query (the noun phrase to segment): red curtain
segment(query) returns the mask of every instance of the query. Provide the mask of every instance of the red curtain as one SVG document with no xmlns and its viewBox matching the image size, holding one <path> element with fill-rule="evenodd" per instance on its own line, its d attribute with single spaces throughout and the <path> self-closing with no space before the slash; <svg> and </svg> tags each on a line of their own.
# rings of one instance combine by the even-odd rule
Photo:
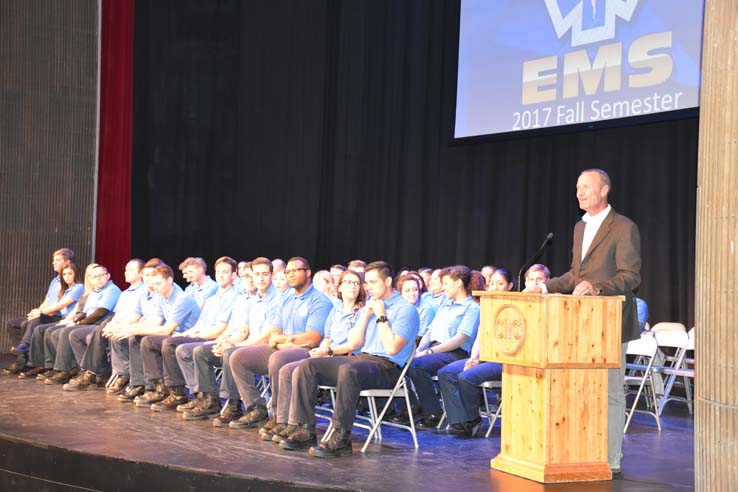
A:
<svg viewBox="0 0 738 492">
<path fill-rule="evenodd" d="M 102 9 L 100 77 L 100 108 L 98 194 L 96 230 L 96 248 L 95 261 L 108 267 L 115 282 L 120 286 L 124 286 L 123 269 L 131 254 L 131 181 L 133 66 L 134 0 L 102 0 Z"/>
</svg>

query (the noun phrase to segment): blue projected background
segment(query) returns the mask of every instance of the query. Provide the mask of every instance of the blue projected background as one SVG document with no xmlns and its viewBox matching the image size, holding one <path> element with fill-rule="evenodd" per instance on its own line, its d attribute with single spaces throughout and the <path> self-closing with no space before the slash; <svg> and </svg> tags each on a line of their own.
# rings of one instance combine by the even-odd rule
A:
<svg viewBox="0 0 738 492">
<path fill-rule="evenodd" d="M 462 0 L 461 7 L 455 138 L 460 138 L 585 123 L 693 108 L 699 106 L 700 66 L 704 1 L 695 0 Z"/>
</svg>

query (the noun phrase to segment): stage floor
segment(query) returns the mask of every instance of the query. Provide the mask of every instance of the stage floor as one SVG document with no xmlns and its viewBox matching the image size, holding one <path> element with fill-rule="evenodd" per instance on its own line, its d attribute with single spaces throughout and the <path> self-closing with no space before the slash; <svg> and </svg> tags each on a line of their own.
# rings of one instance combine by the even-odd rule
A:
<svg viewBox="0 0 738 492">
<path fill-rule="evenodd" d="M 610 482 L 544 485 L 491 470 L 488 461 L 500 451 L 499 428 L 494 429 L 490 438 L 463 439 L 441 432 L 418 432 L 420 448 L 415 450 L 408 432 L 393 430 L 384 431 L 383 446 L 372 444 L 365 455 L 359 451 L 367 432 L 354 430 L 354 453 L 352 457 L 324 460 L 311 458 L 307 453 L 281 451 L 275 444 L 259 441 L 257 431 L 212 428 L 211 421 L 185 422 L 172 412 L 159 413 L 118 402 L 101 391 L 67 392 L 58 387 L 0 375 L 0 490 L 46 491 L 69 490 L 220 490 L 393 490 L 534 491 L 656 491 L 693 490 L 694 486 L 693 446 L 693 422 L 684 404 L 670 403 L 664 413 L 661 434 L 650 416 L 636 414 L 624 442 L 623 479 Z"/>
</svg>

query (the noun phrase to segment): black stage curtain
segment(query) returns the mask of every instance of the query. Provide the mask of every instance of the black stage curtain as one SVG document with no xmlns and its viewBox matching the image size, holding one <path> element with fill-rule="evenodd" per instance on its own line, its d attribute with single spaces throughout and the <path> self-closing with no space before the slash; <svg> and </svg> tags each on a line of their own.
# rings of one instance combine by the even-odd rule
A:
<svg viewBox="0 0 738 492">
<path fill-rule="evenodd" d="M 159 256 L 175 265 L 185 256 L 198 255 L 211 261 L 223 254 L 238 258 L 306 256 L 317 268 L 352 259 L 387 259 L 397 267 L 462 263 L 477 268 L 487 262 L 516 271 L 550 231 L 557 237 L 542 258 L 556 275 L 566 270 L 571 260 L 571 232 L 580 215 L 574 193 L 578 171 L 591 166 L 606 168 L 613 178 L 612 205 L 640 225 L 643 245 L 643 282 L 638 294 L 650 303 L 650 322 L 675 321 L 693 324 L 695 209 L 698 123 L 696 118 L 559 135 L 452 146 L 459 1 L 334 0 L 204 1 L 165 0 L 136 3 L 134 80 L 133 253 L 142 257 Z"/>
</svg>

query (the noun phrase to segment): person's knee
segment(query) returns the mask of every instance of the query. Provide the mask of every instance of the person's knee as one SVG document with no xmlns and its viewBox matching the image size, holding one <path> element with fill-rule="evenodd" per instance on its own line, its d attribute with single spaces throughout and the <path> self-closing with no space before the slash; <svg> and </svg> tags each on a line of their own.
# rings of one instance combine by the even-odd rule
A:
<svg viewBox="0 0 738 492">
<path fill-rule="evenodd" d="M 194 352 L 189 350 L 189 348 L 184 345 L 180 345 L 175 348 L 174 352 L 177 359 L 184 361 L 191 360 L 191 354 Z"/>
</svg>

